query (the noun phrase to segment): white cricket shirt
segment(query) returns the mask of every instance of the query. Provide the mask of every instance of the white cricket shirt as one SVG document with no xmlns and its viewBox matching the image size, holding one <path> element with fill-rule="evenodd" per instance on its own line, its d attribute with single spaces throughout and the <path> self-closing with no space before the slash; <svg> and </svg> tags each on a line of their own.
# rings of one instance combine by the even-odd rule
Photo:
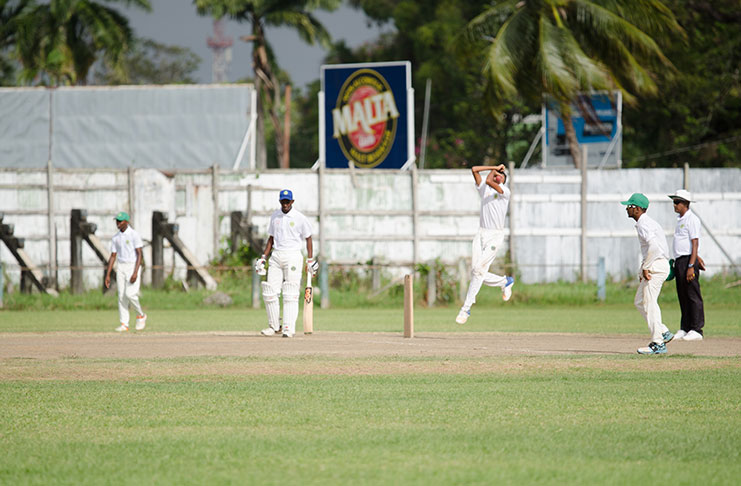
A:
<svg viewBox="0 0 741 486">
<path fill-rule="evenodd" d="M 117 232 L 112 238 L 110 245 L 110 252 L 117 254 L 116 261 L 123 263 L 136 263 L 136 248 L 143 248 L 143 243 L 141 237 L 134 229 L 129 226 L 124 232 Z"/>
<path fill-rule="evenodd" d="M 268 234 L 273 237 L 273 248 L 280 251 L 285 250 L 301 250 L 305 245 L 305 240 L 311 236 L 311 226 L 308 220 L 301 212 L 293 207 L 286 215 L 278 208 L 271 216 L 268 230 Z"/>
<path fill-rule="evenodd" d="M 701 224 L 699 219 L 689 208 L 682 217 L 678 217 L 677 224 L 675 228 L 673 243 L 673 252 L 675 260 L 681 256 L 690 255 L 692 251 L 691 240 L 696 238 L 699 239 L 701 232 Z"/>
<path fill-rule="evenodd" d="M 504 193 L 500 194 L 483 180 L 478 189 L 481 199 L 480 222 L 480 227 L 487 229 L 504 229 L 506 215 L 510 198 L 510 191 L 508 187 L 504 185 L 500 185 Z"/>
<path fill-rule="evenodd" d="M 638 220 L 635 226 L 641 249 L 644 265 L 647 266 L 654 262 L 646 260 L 649 258 L 649 249 L 651 245 L 656 245 L 656 249 L 658 250 L 658 254 L 651 255 L 652 260 L 656 260 L 659 256 L 669 260 L 669 252 L 665 234 L 661 226 L 654 220 L 644 213 Z"/>
</svg>

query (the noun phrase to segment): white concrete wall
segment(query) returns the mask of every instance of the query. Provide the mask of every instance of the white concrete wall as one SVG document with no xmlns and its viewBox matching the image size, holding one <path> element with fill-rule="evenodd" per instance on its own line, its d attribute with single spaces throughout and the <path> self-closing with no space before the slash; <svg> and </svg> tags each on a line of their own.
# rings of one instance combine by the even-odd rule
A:
<svg viewBox="0 0 741 486">
<path fill-rule="evenodd" d="M 211 171 L 185 171 L 168 174 L 152 169 L 135 169 L 132 224 L 148 242 L 151 238 L 151 215 L 154 210 L 167 211 L 171 221 L 179 224 L 181 238 L 204 264 L 208 263 L 229 238 L 229 211 L 247 209 L 248 186 L 252 186 L 252 221 L 265 231 L 270 213 L 278 207 L 278 190 L 292 188 L 296 207 L 313 221 L 315 249 L 330 263 L 358 264 L 371 261 L 408 266 L 414 258 L 412 173 L 387 171 L 326 171 L 324 180 L 325 248 L 320 248 L 318 173 L 306 170 L 251 172 L 219 172 L 217 186 L 219 219 L 216 239 L 214 233 L 214 210 Z M 530 169 L 514 173 L 512 207 L 515 217 L 515 260 L 523 282 L 575 281 L 580 271 L 580 188 L 578 171 Z M 595 279 L 598 258 L 606 258 L 607 272 L 614 280 L 634 275 L 640 256 L 634 225 L 619 202 L 634 192 L 642 192 L 650 198 L 649 214 L 665 228 L 670 246 L 676 217 L 667 194 L 683 186 L 682 169 L 588 171 L 587 253 L 589 278 Z M 437 259 L 455 266 L 460 258 L 470 258 L 470 240 L 477 229 L 479 200 L 469 170 L 430 170 L 418 172 L 417 193 L 418 226 L 418 263 Z M 69 283 L 69 213 L 74 207 L 88 210 L 88 220 L 98 224 L 97 235 L 107 243 L 116 230 L 113 217 L 117 211 L 129 209 L 128 171 L 104 170 L 54 170 L 53 175 L 59 282 L 63 288 Z M 1 169 L 0 174 L 0 211 L 5 213 L 4 223 L 15 224 L 15 236 L 26 238 L 26 251 L 46 275 L 49 261 L 46 170 Z M 689 184 L 697 201 L 692 206 L 737 264 L 741 263 L 741 169 L 692 169 Z M 728 268 L 728 259 L 704 230 L 700 251 L 711 275 Z M 102 270 L 92 251 L 84 248 L 85 264 L 95 267 L 84 272 L 87 287 L 100 286 Z M 0 257 L 12 282 L 18 283 L 20 272 L 8 249 L 0 244 Z M 184 263 L 168 248 L 164 263 L 178 267 L 175 277 L 185 276 Z M 151 251 L 145 247 L 145 262 L 151 262 Z"/>
</svg>

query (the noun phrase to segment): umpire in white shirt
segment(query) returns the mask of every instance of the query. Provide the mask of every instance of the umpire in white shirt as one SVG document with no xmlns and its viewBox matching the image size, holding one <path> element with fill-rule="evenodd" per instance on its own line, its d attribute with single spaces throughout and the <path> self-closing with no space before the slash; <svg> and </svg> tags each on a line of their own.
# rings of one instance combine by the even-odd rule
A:
<svg viewBox="0 0 741 486">
<path fill-rule="evenodd" d="M 674 211 L 679 215 L 674 233 L 673 246 L 674 261 L 677 294 L 681 310 L 681 325 L 676 334 L 676 339 L 691 341 L 703 340 L 704 314 L 704 306 L 700 286 L 700 271 L 705 269 L 704 263 L 698 255 L 701 229 L 701 223 L 699 219 L 690 209 L 691 193 L 685 190 L 677 190 L 674 194 L 667 196 L 673 200 Z"/>
<path fill-rule="evenodd" d="M 258 274 L 265 274 L 265 263 L 269 256 L 269 267 L 267 273 L 267 281 L 262 283 L 263 297 L 267 311 L 268 327 L 260 332 L 264 335 L 271 336 L 279 333 L 288 338 L 293 337 L 295 333 L 295 325 L 298 314 L 299 289 L 303 266 L 302 246 L 305 240 L 307 255 L 307 270 L 315 274 L 319 265 L 313 257 L 313 247 L 311 235 L 311 226 L 307 218 L 299 211 L 293 207 L 294 200 L 291 190 L 285 189 L 279 192 L 280 207 L 271 216 L 268 231 L 269 236 L 264 253 L 255 263 Z M 279 297 L 281 290 L 283 295 L 283 325 L 281 330 L 279 322 L 280 305 Z"/>
</svg>

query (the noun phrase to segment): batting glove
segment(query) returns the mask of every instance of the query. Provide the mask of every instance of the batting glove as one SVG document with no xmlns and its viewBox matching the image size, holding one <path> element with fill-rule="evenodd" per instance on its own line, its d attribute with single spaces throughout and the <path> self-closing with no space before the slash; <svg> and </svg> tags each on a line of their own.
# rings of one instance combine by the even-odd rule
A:
<svg viewBox="0 0 741 486">
<path fill-rule="evenodd" d="M 311 271 L 312 275 L 316 275 L 319 267 L 318 261 L 317 260 L 313 258 L 309 258 L 307 261 L 307 271 Z"/>
<path fill-rule="evenodd" d="M 262 276 L 266 275 L 266 260 L 264 256 L 261 256 L 260 258 L 255 261 L 254 267 L 257 274 Z"/>
</svg>

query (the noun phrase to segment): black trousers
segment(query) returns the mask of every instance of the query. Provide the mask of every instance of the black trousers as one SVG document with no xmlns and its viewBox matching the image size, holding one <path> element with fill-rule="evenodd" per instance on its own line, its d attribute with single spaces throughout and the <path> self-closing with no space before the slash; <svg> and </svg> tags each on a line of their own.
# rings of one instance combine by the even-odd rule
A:
<svg viewBox="0 0 741 486">
<path fill-rule="evenodd" d="M 681 330 L 688 332 L 692 330 L 702 334 L 704 325 L 704 308 L 700 285 L 700 271 L 695 264 L 695 278 L 688 282 L 686 278 L 690 256 L 686 255 L 676 259 L 674 263 L 677 294 L 681 311 Z"/>
</svg>

